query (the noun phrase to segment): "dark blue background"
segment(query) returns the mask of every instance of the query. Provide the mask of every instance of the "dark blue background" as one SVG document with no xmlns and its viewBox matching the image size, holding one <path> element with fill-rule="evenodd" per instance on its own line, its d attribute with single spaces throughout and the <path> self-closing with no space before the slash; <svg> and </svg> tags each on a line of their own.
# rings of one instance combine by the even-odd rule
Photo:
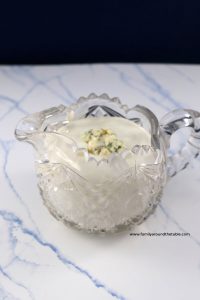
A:
<svg viewBox="0 0 200 300">
<path fill-rule="evenodd" d="M 121 1 L 117 0 L 97 1 L 66 1 L 65 4 L 54 2 L 45 3 L 27 2 L 20 6 L 19 2 L 11 2 L 1 3 L 0 12 L 0 63 L 72 63 L 95 62 L 161 62 L 200 63 L 200 1 L 172 0 L 159 1 L 145 0 Z"/>
</svg>

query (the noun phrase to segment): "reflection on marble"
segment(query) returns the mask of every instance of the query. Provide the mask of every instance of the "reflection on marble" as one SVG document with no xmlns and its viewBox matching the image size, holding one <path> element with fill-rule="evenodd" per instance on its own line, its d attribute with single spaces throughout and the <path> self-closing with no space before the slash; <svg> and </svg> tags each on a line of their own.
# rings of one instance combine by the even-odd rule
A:
<svg viewBox="0 0 200 300">
<path fill-rule="evenodd" d="M 172 109 L 184 107 L 200 110 L 200 66 L 163 65 L 100 64 L 98 65 L 80 65 L 35 67 L 25 66 L 0 66 L 0 244 L 0 299 L 19 300 L 34 299 L 38 300 L 93 299 L 97 300 L 112 299 L 131 299 L 144 300 L 148 299 L 177 300 L 200 299 L 200 160 L 193 161 L 190 167 L 179 174 L 168 183 L 160 205 L 152 216 L 131 232 L 189 232 L 191 237 L 132 237 L 129 231 L 109 236 L 89 235 L 66 227 L 51 216 L 43 205 L 36 184 L 32 149 L 27 145 L 19 143 L 14 139 L 13 132 L 18 120 L 27 114 L 61 104 L 69 104 L 82 95 L 88 95 L 91 91 L 99 94 L 106 92 L 112 97 L 116 96 L 129 105 L 141 104 L 150 108 L 159 118 Z M 173 144 L 173 152 L 183 145 L 184 135 L 180 134 L 179 143 Z"/>
</svg>

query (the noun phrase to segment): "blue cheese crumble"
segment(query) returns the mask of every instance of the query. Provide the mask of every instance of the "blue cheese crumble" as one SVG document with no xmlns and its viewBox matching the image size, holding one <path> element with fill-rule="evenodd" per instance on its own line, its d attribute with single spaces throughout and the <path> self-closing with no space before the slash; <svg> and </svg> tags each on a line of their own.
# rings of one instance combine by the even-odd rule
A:
<svg viewBox="0 0 200 300">
<path fill-rule="evenodd" d="M 107 156 L 112 153 L 117 153 L 121 151 L 124 147 L 124 145 L 122 141 L 118 139 L 116 135 L 112 130 L 108 129 L 90 129 L 89 131 L 85 132 L 82 136 L 83 141 L 87 144 L 87 149 L 90 154 L 103 156 Z"/>
</svg>

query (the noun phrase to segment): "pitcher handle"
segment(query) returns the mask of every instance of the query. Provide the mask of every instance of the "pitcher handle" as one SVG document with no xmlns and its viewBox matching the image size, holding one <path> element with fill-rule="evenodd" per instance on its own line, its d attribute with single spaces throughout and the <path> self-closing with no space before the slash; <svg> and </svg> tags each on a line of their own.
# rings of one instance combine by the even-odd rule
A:
<svg viewBox="0 0 200 300">
<path fill-rule="evenodd" d="M 190 162 L 192 158 L 196 158 L 200 153 L 200 113 L 196 111 L 188 109 L 178 109 L 168 113 L 161 119 L 160 124 L 161 131 L 163 135 L 168 148 L 170 148 L 171 137 L 173 133 L 182 128 L 186 128 L 187 127 L 191 128 L 191 133 L 184 146 L 176 153 L 172 155 L 168 155 L 167 162 L 167 168 L 169 177 L 176 175 L 180 171 L 186 168 Z"/>
</svg>

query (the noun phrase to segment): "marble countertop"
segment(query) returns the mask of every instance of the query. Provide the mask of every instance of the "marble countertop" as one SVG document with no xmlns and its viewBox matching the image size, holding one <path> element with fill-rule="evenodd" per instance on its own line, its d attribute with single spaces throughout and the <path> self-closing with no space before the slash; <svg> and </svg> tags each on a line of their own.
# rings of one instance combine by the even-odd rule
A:
<svg viewBox="0 0 200 300">
<path fill-rule="evenodd" d="M 15 300 L 69 300 L 87 299 L 98 300 L 121 299 L 153 300 L 157 299 L 168 300 L 200 300 L 200 160 L 193 161 L 189 167 L 177 175 L 167 184 L 161 203 L 148 219 L 134 230 L 103 237 L 84 233 L 66 226 L 54 219 L 43 205 L 37 186 L 37 182 L 34 170 L 33 151 L 29 145 L 16 141 L 13 134 L 16 124 L 24 115 L 53 106 L 71 103 L 81 96 L 86 96 L 92 92 L 99 94 L 106 92 L 112 97 L 116 96 L 129 105 L 141 104 L 148 107 L 160 118 L 170 110 L 182 107 L 200 110 L 200 66 L 192 66 L 141 64 L 95 64 L 97 65 L 23 66 L 0 66 L 0 239 L 0 299 Z M 190 233 L 190 236 L 130 236 L 131 232 L 154 232 Z"/>
</svg>

